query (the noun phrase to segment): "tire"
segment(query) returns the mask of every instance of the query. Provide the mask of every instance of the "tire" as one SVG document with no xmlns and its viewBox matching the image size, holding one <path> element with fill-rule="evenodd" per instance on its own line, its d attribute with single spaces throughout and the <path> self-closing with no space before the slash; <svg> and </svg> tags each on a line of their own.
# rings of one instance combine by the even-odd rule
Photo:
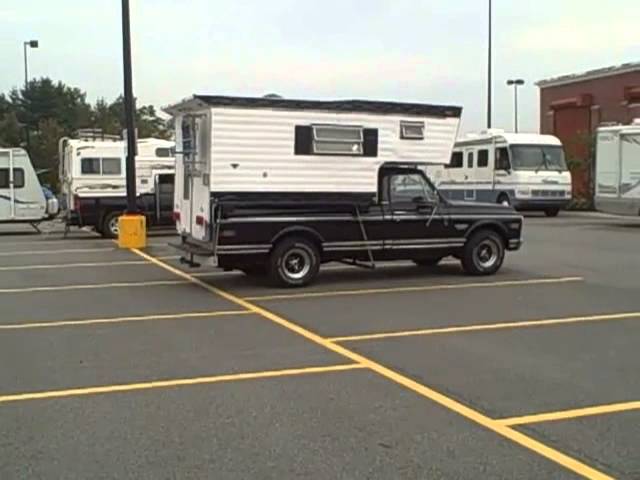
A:
<svg viewBox="0 0 640 480">
<path fill-rule="evenodd" d="M 497 203 L 501 205 L 507 206 L 511 206 L 511 202 L 509 197 L 508 195 L 503 193 L 504 194 L 500 194 L 497 200 Z"/>
<path fill-rule="evenodd" d="M 547 217 L 557 217 L 559 213 L 560 209 L 558 208 L 549 208 L 544 210 L 544 212 Z"/>
<path fill-rule="evenodd" d="M 414 259 L 413 261 L 417 266 L 424 267 L 433 267 L 439 264 L 442 259 L 442 257 L 439 257 L 435 258 L 430 258 Z"/>
<path fill-rule="evenodd" d="M 493 275 L 499 270 L 503 263 L 505 255 L 505 248 L 503 239 L 496 233 L 490 230 L 480 230 L 472 235 L 465 245 L 461 259 L 462 265 L 464 270 L 467 274 L 476 276 Z"/>
<path fill-rule="evenodd" d="M 320 257 L 318 249 L 315 244 L 305 238 L 297 237 L 283 238 L 276 246 L 269 257 L 268 272 L 269 276 L 272 282 L 277 285 L 283 287 L 292 288 L 303 287 L 310 284 L 314 280 L 318 273 L 320 265 Z"/>
<path fill-rule="evenodd" d="M 106 238 L 117 238 L 119 233 L 118 224 L 118 220 L 121 215 L 121 212 L 111 212 L 106 214 L 103 220 L 100 230 L 101 235 Z"/>
</svg>

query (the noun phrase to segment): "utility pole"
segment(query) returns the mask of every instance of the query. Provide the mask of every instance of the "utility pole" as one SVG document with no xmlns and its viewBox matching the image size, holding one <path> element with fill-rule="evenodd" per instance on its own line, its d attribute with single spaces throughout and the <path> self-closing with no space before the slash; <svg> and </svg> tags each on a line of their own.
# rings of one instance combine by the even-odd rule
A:
<svg viewBox="0 0 640 480">
<path fill-rule="evenodd" d="M 135 108 L 134 103 L 132 79 L 131 42 L 129 0 L 122 0 L 122 24 L 123 46 L 124 94 L 125 125 L 127 141 L 126 172 L 127 213 L 134 214 L 138 212 L 137 203 L 135 159 L 136 153 Z"/>
<path fill-rule="evenodd" d="M 487 108 L 487 129 L 492 128 L 492 0 L 488 0 L 488 63 Z"/>
</svg>

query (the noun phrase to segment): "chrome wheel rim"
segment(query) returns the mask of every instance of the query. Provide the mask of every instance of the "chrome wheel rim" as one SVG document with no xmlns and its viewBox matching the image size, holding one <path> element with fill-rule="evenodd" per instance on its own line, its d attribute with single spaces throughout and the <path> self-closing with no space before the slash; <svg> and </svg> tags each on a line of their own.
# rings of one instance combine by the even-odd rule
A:
<svg viewBox="0 0 640 480">
<path fill-rule="evenodd" d="M 293 248 L 284 255 L 282 262 L 282 270 L 287 277 L 293 280 L 302 280 L 311 270 L 312 259 L 310 254 L 307 250 L 300 248 Z"/>
<path fill-rule="evenodd" d="M 108 226 L 110 231 L 114 236 L 119 234 L 119 217 L 115 217 L 109 220 Z"/>
<path fill-rule="evenodd" d="M 500 247 L 494 239 L 487 238 L 477 245 L 474 251 L 474 258 L 477 265 L 484 270 L 492 268 L 498 261 L 500 254 Z"/>
</svg>

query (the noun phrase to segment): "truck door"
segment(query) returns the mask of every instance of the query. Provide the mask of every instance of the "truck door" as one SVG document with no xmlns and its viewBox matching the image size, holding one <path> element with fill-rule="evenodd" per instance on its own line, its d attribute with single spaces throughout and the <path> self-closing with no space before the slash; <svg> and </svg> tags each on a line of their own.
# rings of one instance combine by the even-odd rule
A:
<svg viewBox="0 0 640 480">
<path fill-rule="evenodd" d="M 388 228 L 385 240 L 385 250 L 389 250 L 404 258 L 413 256 L 419 258 L 435 253 L 440 248 L 464 245 L 464 239 L 453 227 L 444 212 L 439 212 L 440 207 L 438 197 L 421 172 L 410 172 L 394 171 L 388 174 L 388 192 L 389 210 L 391 214 L 391 221 L 386 223 Z"/>
<path fill-rule="evenodd" d="M 476 182 L 475 159 L 475 149 L 464 149 L 465 161 L 465 169 L 464 178 L 465 182 L 464 199 L 466 201 L 476 201 Z"/>
</svg>

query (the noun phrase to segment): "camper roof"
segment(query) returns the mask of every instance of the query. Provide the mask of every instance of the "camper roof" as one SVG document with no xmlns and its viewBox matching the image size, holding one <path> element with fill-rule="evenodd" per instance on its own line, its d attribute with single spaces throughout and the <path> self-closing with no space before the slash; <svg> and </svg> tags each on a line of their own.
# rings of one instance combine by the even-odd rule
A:
<svg viewBox="0 0 640 480">
<path fill-rule="evenodd" d="M 165 107 L 164 111 L 172 115 L 183 113 L 208 107 L 261 109 L 296 110 L 309 110 L 348 113 L 365 113 L 422 116 L 449 117 L 460 118 L 462 107 L 426 104 L 363 100 L 338 100 L 334 101 L 300 100 L 265 97 L 242 97 L 199 95 L 194 95 L 175 104 Z"/>
<path fill-rule="evenodd" d="M 502 131 L 489 131 L 478 134 L 471 134 L 459 139 L 456 143 L 456 146 L 484 143 L 495 140 L 498 141 L 503 141 L 511 145 L 555 145 L 562 146 L 561 141 L 556 137 L 552 135 L 546 135 L 526 133 L 506 133 Z"/>
</svg>

